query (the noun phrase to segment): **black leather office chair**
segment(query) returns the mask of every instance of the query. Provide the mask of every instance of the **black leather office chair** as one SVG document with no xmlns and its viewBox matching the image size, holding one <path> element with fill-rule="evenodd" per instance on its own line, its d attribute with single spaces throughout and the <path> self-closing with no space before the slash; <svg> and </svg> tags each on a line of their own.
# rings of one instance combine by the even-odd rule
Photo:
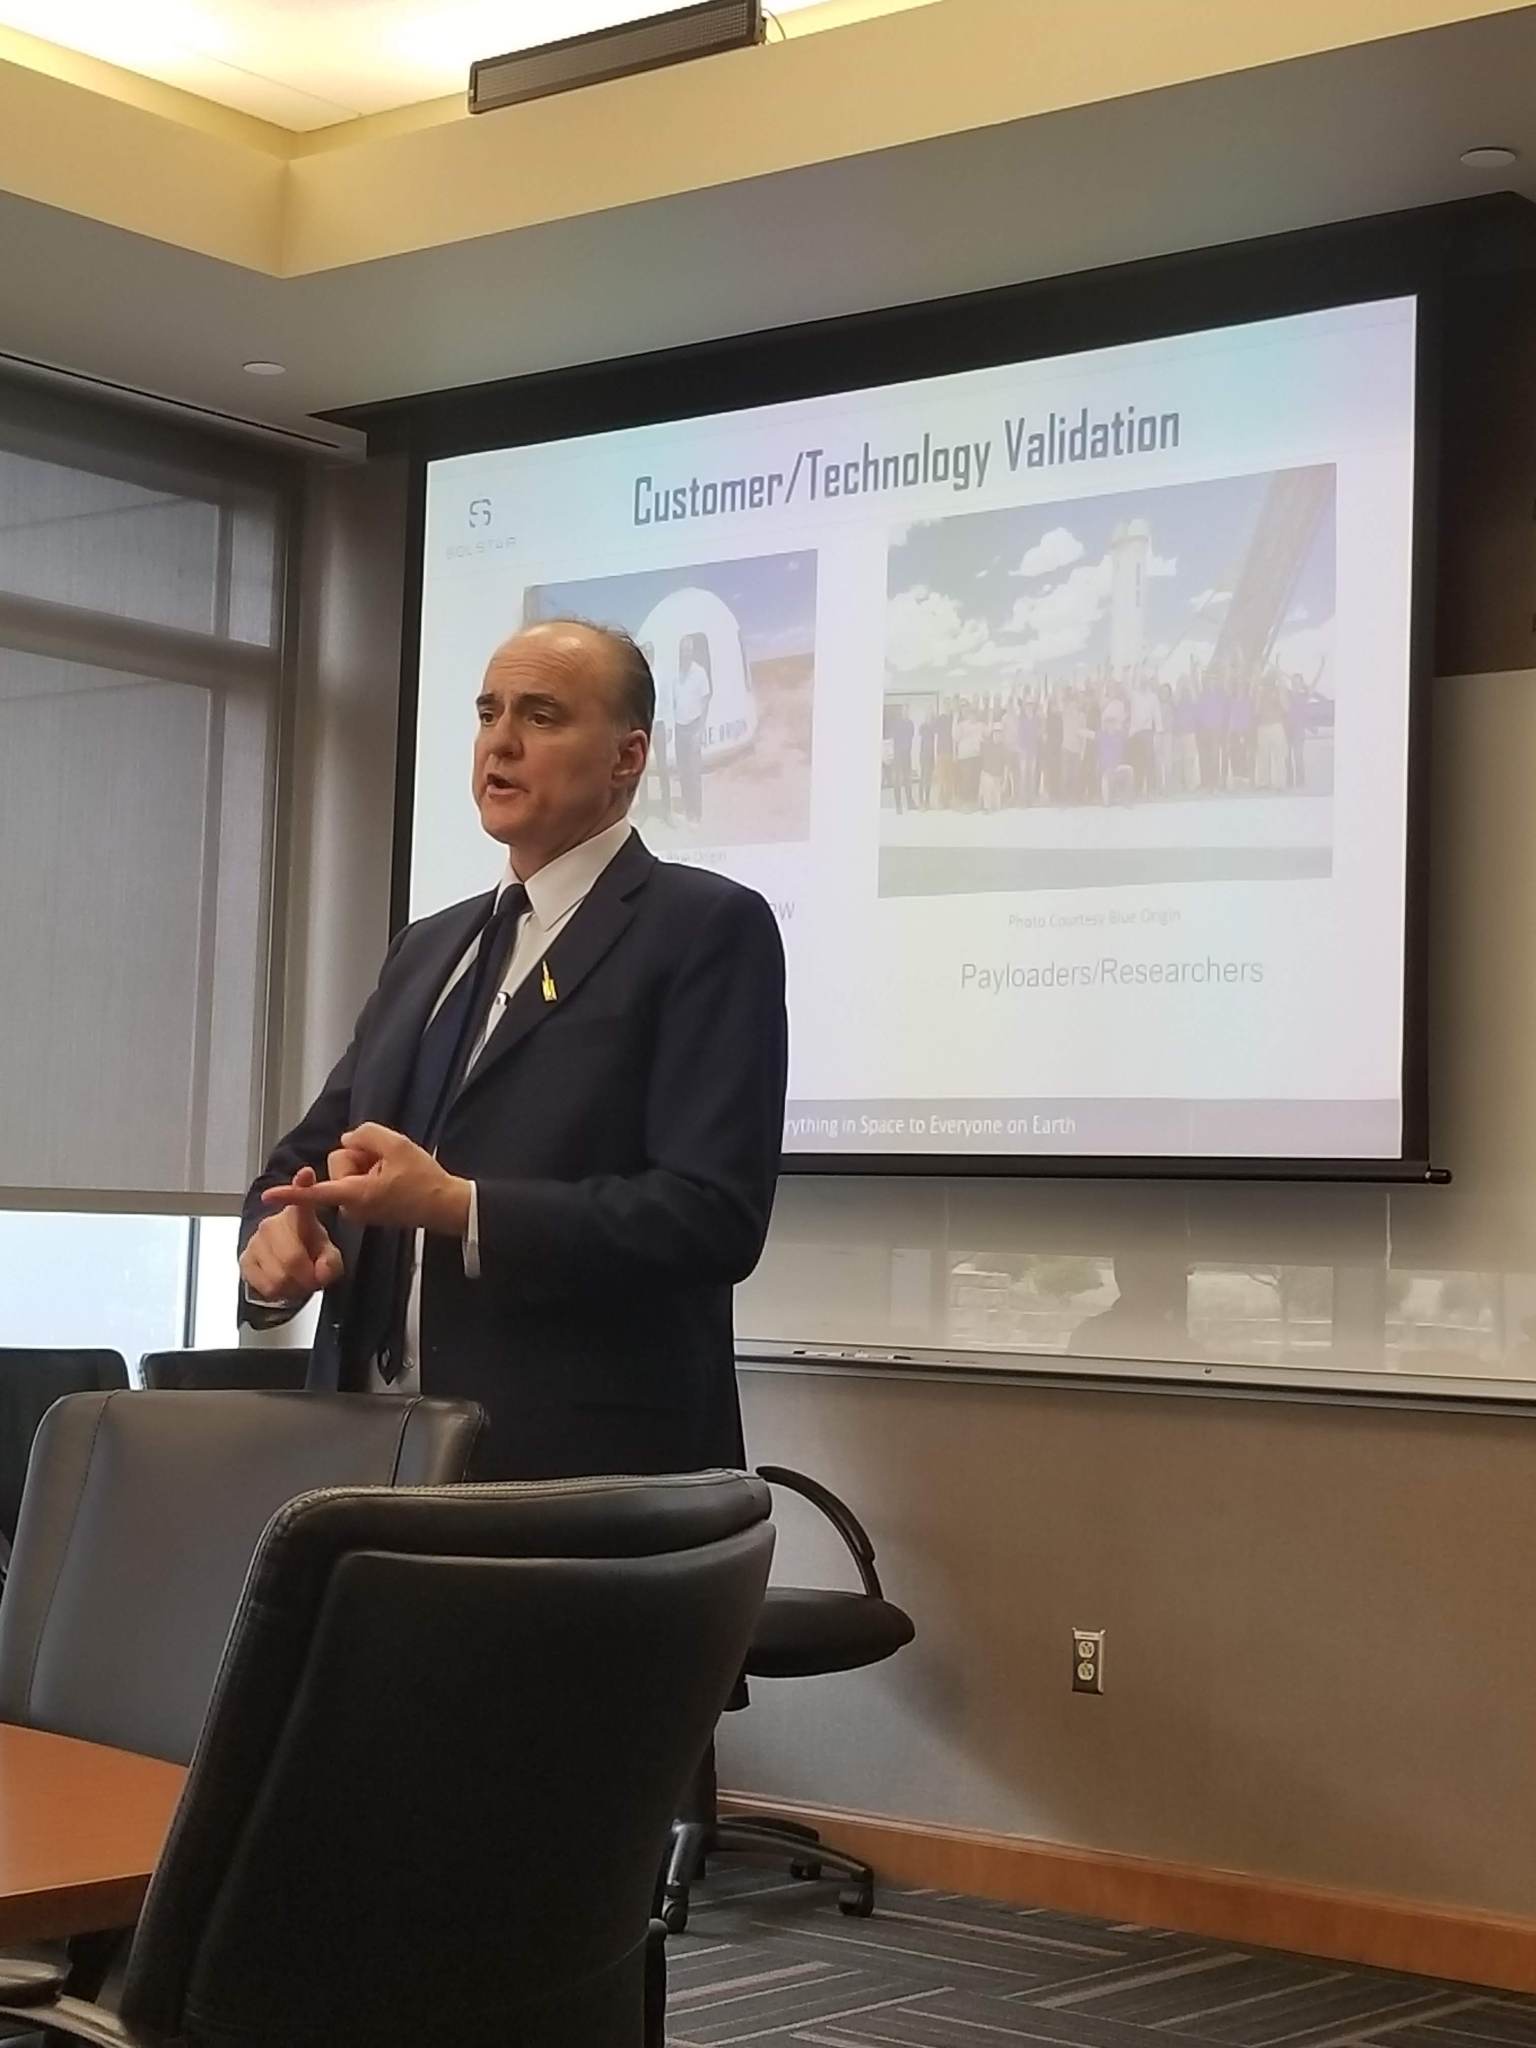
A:
<svg viewBox="0 0 1536 2048">
<path fill-rule="evenodd" d="M 0 1619 L 0 1718 L 184 1763 L 192 1756 L 227 1633 L 258 1541 L 273 1513 L 294 1495 L 322 1486 L 443 1484 L 463 1479 L 483 1418 L 474 1402 L 289 1393 L 158 1393 L 134 1391 L 70 1396 L 50 1409 L 37 1434 Z"/>
<path fill-rule="evenodd" d="M 661 1946 L 649 1915 L 655 1874 L 679 1792 L 738 1673 L 768 1572 L 772 1543 L 766 1488 L 740 1475 L 699 1473 L 676 1479 L 567 1481 L 416 1492 L 334 1492 L 293 1501 L 270 1526 L 239 1609 L 191 1775 L 143 1908 L 115 2015 L 64 1995 L 60 1964 L 0 1958 L 0 2014 L 111 2048 L 230 2048 L 426 2048 L 637 2048 L 662 2042 Z"/>
<path fill-rule="evenodd" d="M 140 1378 L 145 1389 L 155 1391 L 205 1391 L 228 1390 L 263 1391 L 302 1391 L 305 1386 L 310 1354 L 307 1348 L 243 1347 L 166 1350 L 143 1353 L 140 1362 Z"/>
<path fill-rule="evenodd" d="M 748 1679 L 813 1676 L 860 1668 L 884 1660 L 913 1640 L 915 1628 L 908 1614 L 883 1597 L 871 1540 L 848 1506 L 822 1484 L 784 1467 L 763 1466 L 759 1477 L 807 1499 L 833 1523 L 855 1562 L 861 1582 L 860 1592 L 772 1585 L 767 1591 L 744 1665 Z M 815 1829 L 777 1816 L 719 1817 L 713 1741 L 696 1772 L 674 1828 L 662 1892 L 660 1915 L 669 1932 L 681 1932 L 687 1924 L 691 1888 L 711 1856 L 733 1852 L 788 1860 L 792 1876 L 815 1882 L 829 1873 L 843 1880 L 838 1906 L 845 1915 L 868 1918 L 874 1907 L 874 1878 L 870 1866 L 823 1843 Z"/>
<path fill-rule="evenodd" d="M 113 1350 L 0 1348 L 0 1576 L 7 1570 L 33 1441 L 40 1423 L 53 1402 L 70 1393 L 127 1388 L 128 1378 L 124 1357 Z"/>
</svg>

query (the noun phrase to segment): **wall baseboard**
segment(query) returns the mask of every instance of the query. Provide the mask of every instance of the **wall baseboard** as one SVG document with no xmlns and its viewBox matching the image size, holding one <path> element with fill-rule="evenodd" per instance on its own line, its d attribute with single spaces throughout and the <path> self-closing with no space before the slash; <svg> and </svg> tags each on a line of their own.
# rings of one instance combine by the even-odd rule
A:
<svg viewBox="0 0 1536 2048">
<path fill-rule="evenodd" d="M 775 1813 L 817 1827 L 830 1844 L 866 1860 L 885 1881 L 1073 1912 L 1505 1989 L 1536 1992 L 1536 1921 L 1291 1883 L 1286 1881 L 770 1799 L 722 1791 L 721 1808 L 746 1815 Z"/>
</svg>

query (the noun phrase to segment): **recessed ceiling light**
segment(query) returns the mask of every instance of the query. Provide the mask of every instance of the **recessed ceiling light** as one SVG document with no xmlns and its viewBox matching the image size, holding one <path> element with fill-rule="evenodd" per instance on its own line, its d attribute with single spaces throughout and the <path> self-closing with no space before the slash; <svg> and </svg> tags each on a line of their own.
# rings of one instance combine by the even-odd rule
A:
<svg viewBox="0 0 1536 2048">
<path fill-rule="evenodd" d="M 1466 167 L 1480 170 L 1505 168 L 1518 161 L 1518 151 L 1506 146 L 1478 146 L 1461 153 L 1460 162 Z"/>
<path fill-rule="evenodd" d="M 286 366 L 275 361 L 263 360 L 252 360 L 244 363 L 242 367 L 247 374 L 263 377 L 274 377 L 286 374 Z"/>
</svg>

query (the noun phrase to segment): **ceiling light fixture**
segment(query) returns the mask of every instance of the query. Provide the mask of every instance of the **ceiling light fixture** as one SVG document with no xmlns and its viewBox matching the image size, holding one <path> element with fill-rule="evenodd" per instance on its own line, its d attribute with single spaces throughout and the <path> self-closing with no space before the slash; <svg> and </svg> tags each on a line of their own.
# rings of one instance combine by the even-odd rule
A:
<svg viewBox="0 0 1536 2048">
<path fill-rule="evenodd" d="M 247 374 L 260 377 L 276 377 L 286 374 L 286 366 L 275 361 L 258 359 L 245 362 L 242 367 Z"/>
<path fill-rule="evenodd" d="M 1510 147 L 1488 145 L 1470 148 L 1461 154 L 1460 161 L 1464 167 L 1481 170 L 1506 168 L 1518 160 L 1518 151 Z"/>
<path fill-rule="evenodd" d="M 481 114 L 575 88 L 608 82 L 639 72 L 762 42 L 764 33 L 763 0 L 693 0 L 691 4 L 633 16 L 610 27 L 476 61 L 470 71 L 468 106 L 470 114 Z"/>
</svg>

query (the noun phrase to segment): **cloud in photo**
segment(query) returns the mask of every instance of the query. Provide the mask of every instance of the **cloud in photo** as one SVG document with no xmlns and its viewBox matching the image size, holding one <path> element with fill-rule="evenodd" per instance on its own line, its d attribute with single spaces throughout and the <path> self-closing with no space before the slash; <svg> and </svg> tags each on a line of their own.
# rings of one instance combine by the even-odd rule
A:
<svg viewBox="0 0 1536 2048">
<path fill-rule="evenodd" d="M 1036 578 L 1069 567 L 1081 560 L 1085 552 L 1082 542 L 1065 527 L 1057 527 L 1049 530 L 1038 543 L 1027 551 L 1014 575 L 1024 578 Z"/>
<path fill-rule="evenodd" d="M 963 659 L 965 667 L 978 670 L 1018 668 L 1023 665 L 1023 651 L 1019 644 L 988 638 L 969 650 Z"/>
<path fill-rule="evenodd" d="M 889 602 L 887 614 L 887 656 L 890 667 L 899 672 L 946 671 L 961 664 L 990 638 L 984 622 L 966 617 L 954 599 L 920 585 L 895 595 Z"/>
<path fill-rule="evenodd" d="M 1023 665 L 1033 668 L 1043 661 L 1060 660 L 1083 651 L 1110 603 L 1114 565 L 1107 557 L 1096 563 L 1078 563 L 1062 580 L 1039 593 L 1018 598 L 1005 631 L 1019 640 Z"/>
</svg>

